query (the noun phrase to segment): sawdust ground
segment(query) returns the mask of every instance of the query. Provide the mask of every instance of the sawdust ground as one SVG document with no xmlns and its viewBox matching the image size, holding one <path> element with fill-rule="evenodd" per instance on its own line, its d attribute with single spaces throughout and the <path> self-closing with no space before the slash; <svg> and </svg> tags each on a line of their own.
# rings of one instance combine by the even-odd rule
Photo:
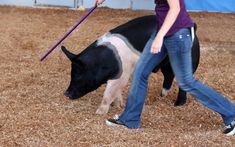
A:
<svg viewBox="0 0 235 147">
<path fill-rule="evenodd" d="M 123 111 L 113 106 L 107 115 L 97 115 L 94 113 L 101 101 L 105 85 L 91 93 L 78 100 L 73 101 L 69 100 L 63 96 L 63 91 L 67 88 L 70 78 L 70 63 L 61 52 L 59 48 L 52 53 L 43 63 L 39 62 L 39 58 L 67 32 L 87 11 L 74 11 L 63 9 L 40 9 L 9 7 L 0 7 L 0 67 L 1 71 L 0 86 L 0 146 L 82 146 L 86 147 L 89 146 L 232 146 L 235 142 L 235 137 L 226 137 L 222 135 L 223 125 L 220 116 L 206 108 L 197 102 L 190 96 L 186 105 L 182 107 L 174 107 L 173 105 L 177 92 L 177 88 L 175 83 L 169 96 L 163 98 L 159 96 L 161 89 L 162 77 L 161 73 L 153 74 L 150 79 L 148 96 L 142 117 L 142 129 L 130 130 L 123 128 L 113 128 L 105 126 L 104 120 Z M 201 53 L 201 61 L 197 72 L 196 77 L 222 94 L 235 103 L 235 66 L 234 62 L 235 58 L 235 14 L 211 13 L 203 12 L 199 13 L 190 13 L 192 17 L 198 25 L 198 35 L 200 39 L 202 48 Z M 133 18 L 154 13 L 149 11 L 114 10 L 108 9 L 98 9 L 69 37 L 62 43 L 72 51 L 78 53 L 103 34 L 112 28 Z M 124 96 L 126 96 L 129 86 L 125 89 Z"/>
</svg>

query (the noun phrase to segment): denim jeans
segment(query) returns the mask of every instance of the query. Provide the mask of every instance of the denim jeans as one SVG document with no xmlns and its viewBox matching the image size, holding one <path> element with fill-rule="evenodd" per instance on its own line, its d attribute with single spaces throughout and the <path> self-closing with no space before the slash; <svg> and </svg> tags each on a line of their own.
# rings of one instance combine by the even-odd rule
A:
<svg viewBox="0 0 235 147">
<path fill-rule="evenodd" d="M 229 125 L 235 118 L 235 105 L 209 87 L 203 84 L 199 81 L 194 78 L 192 70 L 191 51 L 192 43 L 190 29 L 183 28 L 171 36 L 164 38 L 164 42 L 160 52 L 156 54 L 152 54 L 150 51 L 152 43 L 156 35 L 156 32 L 152 34 L 143 51 L 140 58 L 137 63 L 133 74 L 131 87 L 127 98 L 126 105 L 124 112 L 119 116 L 119 120 L 125 124 L 129 128 L 139 128 L 141 125 L 141 115 L 147 91 L 148 79 L 149 76 L 155 67 L 157 65 L 168 55 L 174 73 L 176 78 L 177 83 L 181 89 L 189 93 L 201 103 L 221 115 L 225 125 Z"/>
</svg>

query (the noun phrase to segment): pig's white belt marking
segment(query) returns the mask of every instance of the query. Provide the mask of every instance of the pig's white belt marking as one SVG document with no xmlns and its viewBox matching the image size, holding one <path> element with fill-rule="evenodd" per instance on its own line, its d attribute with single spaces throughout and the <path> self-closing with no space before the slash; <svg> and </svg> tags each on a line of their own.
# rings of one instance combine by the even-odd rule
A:
<svg viewBox="0 0 235 147">
<path fill-rule="evenodd" d="M 112 79 L 116 79 L 120 78 L 123 72 L 122 61 L 120 56 L 119 55 L 118 51 L 115 46 L 108 42 L 104 42 L 101 44 L 106 46 L 114 52 L 115 56 L 115 57 L 118 61 L 118 65 L 120 70 L 119 73 Z"/>
<path fill-rule="evenodd" d="M 117 53 L 121 60 L 122 65 L 122 73 L 120 78 L 124 78 L 129 79 L 129 75 L 131 75 L 135 66 L 136 63 L 139 58 L 140 54 L 129 42 L 125 37 L 119 34 L 111 34 L 110 32 L 108 33 L 107 33 L 97 40 L 97 46 L 102 45 L 104 45 L 109 46 L 106 44 L 110 44 L 114 47 L 109 48 L 116 51 L 113 52 Z"/>
<path fill-rule="evenodd" d="M 104 43 L 105 42 L 109 42 L 115 46 L 117 46 L 112 42 L 115 37 L 119 40 L 125 43 L 126 45 L 131 51 L 139 56 L 140 56 L 141 53 L 132 46 L 129 42 L 127 38 L 122 35 L 118 34 L 113 34 L 109 32 L 103 35 L 103 36 L 98 39 L 97 45 L 100 45 Z"/>
</svg>

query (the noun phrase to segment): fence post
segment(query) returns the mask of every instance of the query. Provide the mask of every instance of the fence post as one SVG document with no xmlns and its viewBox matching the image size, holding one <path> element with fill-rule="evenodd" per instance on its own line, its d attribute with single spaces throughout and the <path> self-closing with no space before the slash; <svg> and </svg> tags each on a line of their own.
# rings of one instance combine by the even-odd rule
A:
<svg viewBox="0 0 235 147">
<path fill-rule="evenodd" d="M 84 5 L 84 1 L 83 0 L 79 0 L 79 5 L 78 9 L 81 10 L 85 10 Z"/>
<path fill-rule="evenodd" d="M 130 9 L 133 9 L 133 0 L 130 0 Z"/>
<path fill-rule="evenodd" d="M 77 9 L 78 7 L 78 0 L 74 0 L 74 8 Z"/>
</svg>

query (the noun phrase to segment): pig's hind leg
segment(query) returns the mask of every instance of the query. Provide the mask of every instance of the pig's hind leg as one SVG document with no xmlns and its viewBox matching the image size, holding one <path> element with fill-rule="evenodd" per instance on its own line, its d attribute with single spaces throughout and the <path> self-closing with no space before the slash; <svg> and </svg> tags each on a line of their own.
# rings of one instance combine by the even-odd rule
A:
<svg viewBox="0 0 235 147">
<path fill-rule="evenodd" d="M 163 87 L 161 94 L 162 98 L 163 97 L 167 96 L 170 91 L 170 89 L 172 85 L 174 79 L 174 75 L 172 70 L 170 66 L 169 64 L 169 66 L 165 66 L 161 68 L 161 70 L 164 76 Z"/>
<path fill-rule="evenodd" d="M 164 76 L 163 89 L 161 95 L 162 97 L 167 96 L 169 92 L 173 82 L 174 78 L 175 77 L 173 72 L 170 66 L 171 65 L 163 67 L 162 66 L 161 70 Z M 174 104 L 174 106 L 180 106 L 185 104 L 187 100 L 186 92 L 184 91 L 183 91 L 180 87 L 179 90 L 177 98 Z"/>
</svg>

